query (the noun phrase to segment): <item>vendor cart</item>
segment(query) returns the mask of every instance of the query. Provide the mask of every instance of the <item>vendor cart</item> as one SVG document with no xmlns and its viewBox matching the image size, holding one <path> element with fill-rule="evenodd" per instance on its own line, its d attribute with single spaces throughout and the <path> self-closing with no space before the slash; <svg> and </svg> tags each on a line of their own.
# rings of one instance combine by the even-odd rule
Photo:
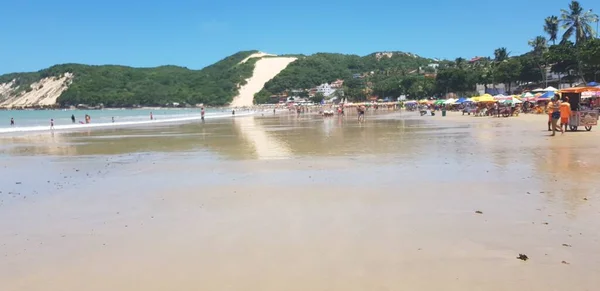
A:
<svg viewBox="0 0 600 291">
<path fill-rule="evenodd" d="M 569 120 L 569 127 L 571 131 L 577 131 L 578 127 L 584 127 L 587 131 L 591 131 L 592 127 L 598 125 L 598 120 L 599 114 L 598 110 L 588 109 L 590 110 L 585 110 L 580 106 L 582 93 L 587 92 L 600 92 L 600 88 L 596 87 L 574 87 L 560 90 L 561 95 L 563 102 L 568 96 L 571 107 L 572 114 Z"/>
</svg>

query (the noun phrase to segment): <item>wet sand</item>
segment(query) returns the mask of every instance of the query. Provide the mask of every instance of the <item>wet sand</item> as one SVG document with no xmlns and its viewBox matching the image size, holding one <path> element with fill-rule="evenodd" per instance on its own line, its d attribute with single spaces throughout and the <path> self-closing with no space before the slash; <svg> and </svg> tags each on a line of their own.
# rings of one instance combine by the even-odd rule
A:
<svg viewBox="0 0 600 291">
<path fill-rule="evenodd" d="M 600 232 L 600 199 L 598 131 L 569 133 L 551 138 L 545 130 L 545 116 L 522 116 L 512 119 L 459 116 L 418 117 L 416 113 L 368 114 L 365 124 L 358 124 L 354 117 L 325 119 L 315 116 L 281 115 L 164 126 L 66 133 L 0 136 L 0 176 L 0 290 L 537 290 L 596 290 L 600 282 Z M 515 258 L 521 253 L 530 257 L 526 262 Z"/>
</svg>

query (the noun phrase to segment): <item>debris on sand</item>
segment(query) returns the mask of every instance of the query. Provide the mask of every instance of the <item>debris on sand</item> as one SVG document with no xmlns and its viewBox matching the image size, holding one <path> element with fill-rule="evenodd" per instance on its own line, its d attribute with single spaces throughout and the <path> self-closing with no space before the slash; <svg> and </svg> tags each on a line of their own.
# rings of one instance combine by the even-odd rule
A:
<svg viewBox="0 0 600 291">
<path fill-rule="evenodd" d="M 583 198 L 584 201 L 588 201 L 588 198 Z"/>
<path fill-rule="evenodd" d="M 569 244 L 567 244 L 563 243 L 562 246 L 567 247 L 573 247 Z"/>
<path fill-rule="evenodd" d="M 570 263 L 568 263 L 568 262 L 563 260 L 561 263 L 566 265 L 570 265 Z"/>
<path fill-rule="evenodd" d="M 483 214 L 483 212 L 478 210 L 479 211 L 475 211 L 476 214 Z"/>
<path fill-rule="evenodd" d="M 523 254 L 518 254 L 520 255 L 516 258 L 523 261 L 527 261 L 529 259 L 527 255 Z"/>
</svg>

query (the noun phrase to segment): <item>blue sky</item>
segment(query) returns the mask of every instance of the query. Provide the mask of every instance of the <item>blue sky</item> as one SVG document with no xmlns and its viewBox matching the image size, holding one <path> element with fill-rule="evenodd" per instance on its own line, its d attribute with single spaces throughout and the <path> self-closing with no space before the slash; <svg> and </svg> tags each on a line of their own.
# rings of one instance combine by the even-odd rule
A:
<svg viewBox="0 0 600 291">
<path fill-rule="evenodd" d="M 148 0 L 144 1 L 18 0 L 3 2 L 0 11 L 0 26 L 2 30 L 2 41 L 0 45 L 0 73 L 40 70 L 57 63 L 116 64 L 143 67 L 171 64 L 199 69 L 238 51 L 255 49 L 276 54 L 297 53 L 334 52 L 364 55 L 377 51 L 402 51 L 415 53 L 426 57 L 449 58 L 492 55 L 495 48 L 504 46 L 515 55 L 528 51 L 527 41 L 538 35 L 543 35 L 543 21 L 546 16 L 559 14 L 561 8 L 568 8 L 568 0 L 526 1 L 521 0 L 489 1 L 464 0 L 448 1 L 435 0 L 405 1 L 372 0 L 368 1 L 271 1 L 228 1 Z M 585 9 L 600 10 L 600 5 L 592 6 L 595 1 L 579 1 Z"/>
</svg>

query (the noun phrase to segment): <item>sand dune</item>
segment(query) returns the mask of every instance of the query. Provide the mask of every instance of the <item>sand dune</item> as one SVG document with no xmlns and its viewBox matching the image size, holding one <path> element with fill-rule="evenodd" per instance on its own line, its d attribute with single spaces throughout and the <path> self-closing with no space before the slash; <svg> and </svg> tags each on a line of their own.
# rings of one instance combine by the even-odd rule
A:
<svg viewBox="0 0 600 291">
<path fill-rule="evenodd" d="M 44 78 L 30 85 L 31 91 L 14 94 L 18 87 L 13 85 L 16 83 L 13 81 L 6 83 L 0 84 L 0 107 L 6 108 L 38 106 L 48 106 L 56 104 L 57 98 L 67 89 L 73 78 L 73 73 L 66 73 L 62 76 L 58 77 L 52 77 Z"/>
<path fill-rule="evenodd" d="M 262 52 L 257 52 L 259 53 L 255 53 L 249 56 L 240 62 L 239 64 L 242 64 L 248 61 L 249 59 L 254 58 L 261 58 L 265 56 L 277 56 L 275 55 Z"/>
<path fill-rule="evenodd" d="M 265 83 L 272 79 L 284 69 L 292 62 L 296 60 L 296 58 L 290 57 L 271 57 L 267 58 L 262 58 L 256 62 L 252 77 L 246 80 L 247 84 L 243 86 L 239 89 L 239 95 L 234 98 L 230 105 L 232 107 L 240 107 L 253 105 L 254 94 L 260 91 L 264 87 Z M 253 55 L 262 56 L 268 55 L 263 53 L 258 53 Z M 243 63 L 253 56 L 250 57 L 242 61 Z"/>
</svg>

